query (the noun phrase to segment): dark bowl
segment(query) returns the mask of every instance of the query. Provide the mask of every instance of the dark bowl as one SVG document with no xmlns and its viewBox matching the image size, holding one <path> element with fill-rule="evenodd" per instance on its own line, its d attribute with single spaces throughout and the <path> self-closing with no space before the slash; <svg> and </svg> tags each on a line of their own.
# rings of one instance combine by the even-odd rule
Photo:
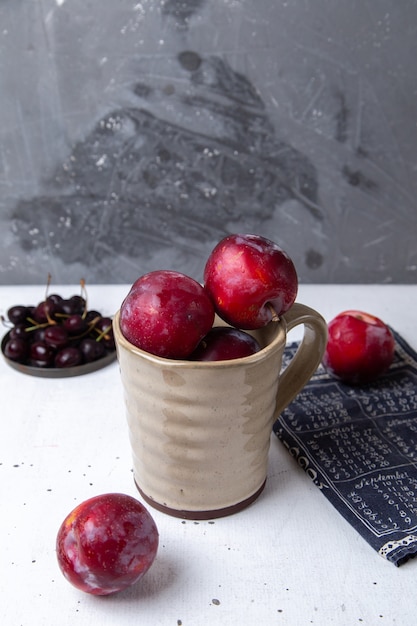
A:
<svg viewBox="0 0 417 626">
<path fill-rule="evenodd" d="M 63 378 L 83 375 L 91 373 L 101 369 L 113 362 L 116 358 L 116 350 L 109 351 L 101 358 L 92 362 L 66 368 L 52 368 L 50 367 L 44 368 L 27 365 L 13 361 L 5 356 L 4 352 L 4 348 L 9 338 L 10 332 L 8 332 L 3 338 L 1 344 L 1 350 L 4 358 L 7 364 L 14 369 L 24 374 L 44 378 Z"/>
</svg>

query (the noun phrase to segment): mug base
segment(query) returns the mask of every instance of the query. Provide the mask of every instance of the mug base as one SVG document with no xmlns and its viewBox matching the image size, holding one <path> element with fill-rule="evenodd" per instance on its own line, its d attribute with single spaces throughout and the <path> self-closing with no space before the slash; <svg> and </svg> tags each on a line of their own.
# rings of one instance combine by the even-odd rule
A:
<svg viewBox="0 0 417 626">
<path fill-rule="evenodd" d="M 193 520 L 208 520 L 232 515 L 239 512 L 254 502 L 262 492 L 266 483 L 266 478 L 260 488 L 253 494 L 244 500 L 233 505 L 218 509 L 212 510 L 182 510 L 169 507 L 156 501 L 151 497 L 144 493 L 135 480 L 135 484 L 143 499 L 152 507 L 168 515 L 179 518 Z"/>
</svg>

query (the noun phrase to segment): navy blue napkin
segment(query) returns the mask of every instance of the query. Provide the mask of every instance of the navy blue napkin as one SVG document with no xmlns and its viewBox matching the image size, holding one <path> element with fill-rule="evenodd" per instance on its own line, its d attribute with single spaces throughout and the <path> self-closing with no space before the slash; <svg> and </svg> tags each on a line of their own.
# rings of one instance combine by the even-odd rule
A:
<svg viewBox="0 0 417 626">
<path fill-rule="evenodd" d="M 417 353 L 393 330 L 396 342 L 395 358 L 388 372 L 373 383 L 362 386 L 349 386 L 329 375 L 321 365 L 310 381 L 274 424 L 274 432 L 290 453 L 322 492 L 341 514 L 382 557 L 399 566 L 417 554 Z M 284 365 L 290 361 L 298 346 L 297 342 L 287 346 L 284 357 Z"/>
</svg>

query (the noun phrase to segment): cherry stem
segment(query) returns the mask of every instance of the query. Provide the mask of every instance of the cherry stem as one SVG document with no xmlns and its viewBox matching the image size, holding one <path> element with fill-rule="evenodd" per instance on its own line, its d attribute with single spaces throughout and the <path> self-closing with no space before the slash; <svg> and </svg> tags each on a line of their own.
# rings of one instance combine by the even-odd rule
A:
<svg viewBox="0 0 417 626">
<path fill-rule="evenodd" d="M 1 321 L 3 325 L 9 328 L 11 328 L 15 325 L 14 324 L 5 318 L 4 315 L 1 315 Z"/>
<path fill-rule="evenodd" d="M 84 320 L 88 312 L 88 306 L 87 304 L 88 300 L 88 296 L 86 288 L 86 282 L 84 278 L 80 278 L 81 291 L 81 295 L 84 299 L 85 303 L 84 310 L 82 316 Z"/>
<path fill-rule="evenodd" d="M 48 325 L 56 325 L 57 323 L 56 321 L 51 318 L 48 311 L 46 311 L 46 316 Z"/>
<path fill-rule="evenodd" d="M 47 278 L 47 280 L 45 290 L 45 302 L 47 299 L 49 290 L 51 283 L 52 277 L 50 273 L 48 273 Z"/>
<path fill-rule="evenodd" d="M 101 332 L 100 333 L 96 339 L 96 342 L 99 342 L 101 339 L 106 338 L 104 339 L 109 339 L 110 337 L 108 334 L 111 328 L 111 325 L 110 325 L 107 327 Z"/>
<path fill-rule="evenodd" d="M 33 325 L 25 328 L 25 332 L 30 332 L 41 328 L 45 328 L 51 325 L 51 324 L 55 326 L 56 322 L 52 320 L 50 324 L 49 322 L 39 323 L 37 322 L 31 318 L 27 317 L 29 318 L 25 318 Z"/>
</svg>

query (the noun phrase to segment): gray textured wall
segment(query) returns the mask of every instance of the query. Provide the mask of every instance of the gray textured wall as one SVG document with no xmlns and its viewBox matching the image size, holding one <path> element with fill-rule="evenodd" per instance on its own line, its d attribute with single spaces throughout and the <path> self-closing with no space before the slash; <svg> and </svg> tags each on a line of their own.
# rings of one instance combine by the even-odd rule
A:
<svg viewBox="0 0 417 626">
<path fill-rule="evenodd" d="M 294 258 L 302 282 L 415 282 L 417 274 L 417 1 L 407 0 L 153 0 L 0 0 L 0 222 L 3 244 L 0 251 L 0 276 L 2 283 L 43 283 L 49 271 L 55 282 L 131 282 L 144 271 L 164 267 L 181 270 L 200 280 L 206 256 L 215 243 L 228 232 L 256 232 L 273 238 Z"/>
</svg>

